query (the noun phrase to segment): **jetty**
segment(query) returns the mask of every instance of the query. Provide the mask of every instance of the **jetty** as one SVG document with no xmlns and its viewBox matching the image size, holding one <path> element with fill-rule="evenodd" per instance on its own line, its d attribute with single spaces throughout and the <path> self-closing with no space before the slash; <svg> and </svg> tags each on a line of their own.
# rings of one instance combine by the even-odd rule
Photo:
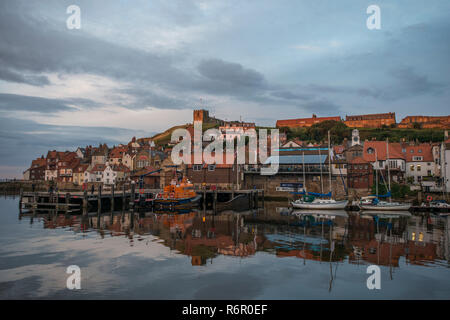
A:
<svg viewBox="0 0 450 320">
<path fill-rule="evenodd" d="M 123 186 L 122 190 L 117 190 L 113 187 L 107 190 L 104 190 L 100 187 L 93 191 L 73 191 L 67 192 L 63 191 L 55 192 L 28 192 L 20 191 L 19 211 L 30 210 L 34 212 L 39 211 L 47 211 L 51 210 L 77 214 L 85 214 L 89 212 L 109 212 L 150 208 L 154 206 L 153 200 L 162 189 L 138 189 L 132 184 L 130 189 Z M 223 203 L 231 204 L 235 198 L 237 203 L 240 207 L 244 206 L 250 209 L 259 207 L 261 200 L 264 205 L 264 190 L 260 189 L 238 190 L 219 190 L 196 190 L 196 193 L 203 196 L 199 203 L 204 209 L 208 207 L 215 211 L 223 207 Z"/>
</svg>

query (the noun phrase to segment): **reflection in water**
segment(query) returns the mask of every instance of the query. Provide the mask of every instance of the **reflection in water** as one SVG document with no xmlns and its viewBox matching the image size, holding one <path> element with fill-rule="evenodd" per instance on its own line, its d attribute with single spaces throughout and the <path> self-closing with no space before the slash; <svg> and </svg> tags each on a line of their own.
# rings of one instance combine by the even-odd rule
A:
<svg viewBox="0 0 450 320">
<path fill-rule="evenodd" d="M 57 214 L 52 213 L 32 215 L 22 214 L 19 219 L 29 218 L 31 223 L 42 222 L 45 229 L 66 228 L 78 233 L 96 231 L 103 239 L 107 236 L 116 237 L 120 236 L 127 237 L 131 247 L 137 237 L 139 241 L 144 240 L 146 235 L 152 235 L 161 239 L 164 245 L 191 258 L 192 265 L 206 265 L 219 255 L 242 257 L 253 256 L 258 250 L 275 254 L 278 258 L 295 257 L 302 259 L 304 264 L 308 260 L 323 262 L 341 262 L 345 260 L 352 264 L 366 263 L 398 268 L 400 258 L 404 257 L 407 263 L 426 266 L 438 261 L 449 260 L 449 248 L 448 217 L 399 215 L 391 214 L 366 214 L 338 212 L 294 212 L 288 215 L 266 209 L 245 213 L 226 212 L 214 215 L 196 211 L 181 213 L 133 213 L 127 212 L 86 216 Z"/>
</svg>

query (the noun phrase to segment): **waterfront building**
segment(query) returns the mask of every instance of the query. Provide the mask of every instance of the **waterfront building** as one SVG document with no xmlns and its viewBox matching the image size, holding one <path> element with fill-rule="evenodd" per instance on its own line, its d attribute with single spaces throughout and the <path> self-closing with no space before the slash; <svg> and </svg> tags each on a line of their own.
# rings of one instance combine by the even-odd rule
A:
<svg viewBox="0 0 450 320">
<path fill-rule="evenodd" d="M 371 163 L 374 169 L 375 170 L 379 170 L 379 179 L 383 180 L 387 182 L 387 167 L 389 164 L 390 176 L 392 181 L 399 183 L 405 182 L 406 160 L 405 155 L 402 151 L 402 146 L 398 143 L 388 143 L 385 141 L 365 141 L 363 148 L 363 159 Z"/>
<path fill-rule="evenodd" d="M 26 170 L 29 172 L 28 179 L 23 178 L 25 179 L 23 180 L 45 180 L 46 160 L 43 156 L 40 158 L 38 158 L 32 161 L 32 163 L 29 169 Z"/>
<path fill-rule="evenodd" d="M 361 189 L 369 191 L 373 184 L 373 168 L 371 162 L 367 161 L 362 157 L 358 157 L 349 161 L 347 165 L 347 183 L 349 188 L 357 189 Z"/>
<path fill-rule="evenodd" d="M 73 173 L 73 183 L 76 185 L 82 185 L 84 182 L 85 171 L 90 169 L 90 164 L 80 164 L 74 168 Z"/>
<path fill-rule="evenodd" d="M 235 157 L 233 154 L 233 163 L 226 163 L 226 152 L 223 155 L 223 164 L 207 164 L 203 158 L 202 164 L 194 164 L 194 156 L 192 156 L 192 164 L 186 165 L 185 171 L 188 178 L 194 185 L 195 187 L 210 186 L 214 186 L 218 188 L 229 189 L 234 188 L 238 189 L 242 182 L 243 176 L 241 166 L 236 166 L 235 161 Z"/>
<path fill-rule="evenodd" d="M 424 188 L 424 191 L 437 191 L 436 180 L 434 174 L 436 165 L 433 158 L 432 148 L 431 144 L 408 145 L 404 144 L 402 146 L 402 153 L 404 154 L 406 162 L 406 178 L 408 183 L 414 185 L 418 189 Z"/>
</svg>

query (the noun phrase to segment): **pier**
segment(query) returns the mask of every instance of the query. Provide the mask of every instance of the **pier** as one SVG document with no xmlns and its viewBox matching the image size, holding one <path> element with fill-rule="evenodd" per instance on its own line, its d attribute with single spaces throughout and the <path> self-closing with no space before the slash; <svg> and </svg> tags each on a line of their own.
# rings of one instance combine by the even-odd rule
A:
<svg viewBox="0 0 450 320">
<path fill-rule="evenodd" d="M 109 212 L 149 208 L 153 207 L 153 201 L 161 189 L 136 189 L 135 185 L 131 185 L 131 189 L 115 190 L 114 186 L 109 190 L 103 190 L 101 186 L 93 192 L 83 191 L 67 192 L 63 191 L 59 192 L 20 192 L 19 210 L 44 211 L 52 210 L 66 212 L 64 213 L 85 214 L 89 212 Z M 264 205 L 264 190 L 258 189 L 252 189 L 248 190 L 196 190 L 197 194 L 202 196 L 198 204 L 205 208 L 209 207 L 214 211 L 223 207 L 223 204 L 230 203 L 239 196 L 239 206 L 249 207 L 248 209 L 258 208 L 260 205 Z"/>
</svg>

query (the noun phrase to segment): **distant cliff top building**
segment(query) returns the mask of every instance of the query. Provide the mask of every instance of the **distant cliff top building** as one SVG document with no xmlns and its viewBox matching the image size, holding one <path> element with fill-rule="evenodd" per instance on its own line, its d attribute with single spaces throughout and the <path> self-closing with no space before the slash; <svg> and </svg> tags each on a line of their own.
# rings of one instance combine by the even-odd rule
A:
<svg viewBox="0 0 450 320">
<path fill-rule="evenodd" d="M 213 123 L 221 125 L 225 124 L 224 123 L 224 121 L 220 119 L 214 118 L 216 117 L 211 117 L 209 116 L 209 112 L 208 110 L 200 109 L 198 110 L 194 110 L 193 113 L 193 120 L 195 124 L 195 122 L 208 123 Z"/>
<path fill-rule="evenodd" d="M 388 113 L 372 114 L 362 115 L 358 115 L 346 116 L 345 124 L 349 127 L 360 128 L 379 128 L 384 125 L 389 126 L 396 123 L 395 113 L 390 112 Z"/>
<path fill-rule="evenodd" d="M 293 128 L 306 127 L 310 127 L 315 124 L 330 120 L 337 121 L 341 121 L 341 119 L 339 116 L 331 117 L 317 117 L 314 113 L 311 118 L 287 119 L 289 120 L 277 120 L 276 125 L 277 128 L 286 127 Z"/>
<path fill-rule="evenodd" d="M 431 128 L 450 129 L 450 116 L 406 116 L 398 125 L 399 128 L 413 128 L 416 123 L 420 125 L 421 128 Z"/>
</svg>

